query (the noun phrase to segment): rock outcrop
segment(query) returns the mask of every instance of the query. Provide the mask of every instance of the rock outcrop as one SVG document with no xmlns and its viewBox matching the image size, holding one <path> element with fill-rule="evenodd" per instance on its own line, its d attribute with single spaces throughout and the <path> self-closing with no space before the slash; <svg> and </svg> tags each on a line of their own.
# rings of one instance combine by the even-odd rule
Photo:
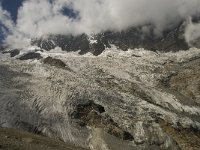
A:
<svg viewBox="0 0 200 150">
<path fill-rule="evenodd" d="M 41 59 L 42 57 L 40 53 L 34 52 L 29 52 L 19 57 L 18 59 L 23 60 L 36 59 Z"/>
<path fill-rule="evenodd" d="M 10 57 L 14 57 L 18 55 L 19 53 L 20 55 L 20 50 L 16 49 L 12 49 L 14 50 L 7 51 L 3 51 L 2 54 L 4 54 L 9 53 L 10 55 Z"/>
</svg>

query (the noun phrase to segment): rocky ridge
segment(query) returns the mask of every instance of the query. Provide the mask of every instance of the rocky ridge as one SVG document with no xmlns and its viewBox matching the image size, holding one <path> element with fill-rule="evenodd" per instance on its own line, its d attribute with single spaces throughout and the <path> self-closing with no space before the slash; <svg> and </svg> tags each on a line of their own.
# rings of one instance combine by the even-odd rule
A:
<svg viewBox="0 0 200 150">
<path fill-rule="evenodd" d="M 90 35 L 83 34 L 75 36 L 69 35 L 51 35 L 39 38 L 32 39 L 32 44 L 46 50 L 50 50 L 56 47 L 60 47 L 64 51 L 79 51 L 79 54 L 85 54 L 90 51 L 94 55 L 99 55 L 108 48 L 111 48 L 112 45 L 116 46 L 119 49 L 126 51 L 129 49 L 142 48 L 149 50 L 167 52 L 172 51 L 187 50 L 191 47 L 195 47 L 200 48 L 199 43 L 199 39 L 188 44 L 185 40 L 185 29 L 187 25 L 187 21 L 183 21 L 176 26 L 171 29 L 164 31 L 162 35 L 156 35 L 154 32 L 154 27 L 151 25 L 142 26 L 138 27 L 132 27 L 127 29 L 120 32 L 108 31 L 102 33 Z M 198 22 L 199 19 L 193 20 L 194 22 Z"/>
</svg>

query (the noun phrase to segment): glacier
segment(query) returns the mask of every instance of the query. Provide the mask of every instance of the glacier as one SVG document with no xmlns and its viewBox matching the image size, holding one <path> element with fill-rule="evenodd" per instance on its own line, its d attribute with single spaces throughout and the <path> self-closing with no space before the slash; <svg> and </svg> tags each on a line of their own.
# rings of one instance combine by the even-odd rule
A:
<svg viewBox="0 0 200 150">
<path fill-rule="evenodd" d="M 68 142 L 89 149 L 99 150 L 146 149 L 190 149 L 191 145 L 187 138 L 194 140 L 197 144 L 193 148 L 200 148 L 199 142 L 200 118 L 200 49 L 196 48 L 191 48 L 187 51 L 167 52 L 155 52 L 142 49 L 130 49 L 127 51 L 118 50 L 113 44 L 111 48 L 107 48 L 104 52 L 97 56 L 88 53 L 81 55 L 77 52 L 64 52 L 58 47 L 49 51 L 42 50 L 37 47 L 30 47 L 20 51 L 20 54 L 12 58 L 7 54 L 0 54 L 0 126 L 3 127 L 20 129 Z M 43 57 L 39 59 L 19 60 L 20 57 L 27 53 L 36 51 Z M 63 67 L 59 67 L 58 59 L 66 65 Z M 53 61 L 44 62 L 48 57 Z"/>
</svg>

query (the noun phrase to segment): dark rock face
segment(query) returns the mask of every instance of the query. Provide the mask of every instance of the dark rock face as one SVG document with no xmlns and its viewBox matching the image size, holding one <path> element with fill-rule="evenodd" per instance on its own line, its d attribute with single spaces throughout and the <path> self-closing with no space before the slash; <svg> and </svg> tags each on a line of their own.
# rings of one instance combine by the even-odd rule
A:
<svg viewBox="0 0 200 150">
<path fill-rule="evenodd" d="M 57 46 L 61 47 L 64 50 L 70 51 L 74 51 L 81 50 L 81 53 L 85 53 L 88 52 L 89 46 L 89 41 L 87 40 L 87 36 L 83 34 L 84 35 L 76 36 L 78 37 L 68 36 L 64 36 L 60 35 L 54 36 L 49 36 L 49 38 L 47 39 L 37 39 L 32 41 L 32 45 L 36 45 L 41 48 L 47 50 L 49 50 L 55 48 Z"/>
<path fill-rule="evenodd" d="M 71 71 L 71 70 L 63 61 L 59 59 L 53 58 L 49 56 L 50 57 L 45 58 L 43 61 L 44 64 L 47 64 L 51 66 L 56 66 L 54 67 L 60 68 L 67 69 Z"/>
<path fill-rule="evenodd" d="M 54 48 L 58 46 L 59 47 L 66 51 L 76 51 L 80 50 L 80 54 L 84 54 L 88 52 L 90 52 L 95 55 L 98 55 L 102 53 L 105 49 L 106 48 L 110 48 L 112 44 L 116 46 L 120 49 L 125 50 L 137 48 L 143 48 L 154 51 L 170 51 L 185 50 L 189 49 L 189 45 L 185 42 L 184 36 L 185 22 L 181 23 L 176 27 L 170 30 L 164 31 L 163 35 L 159 37 L 155 36 L 153 32 L 153 28 L 152 27 L 148 27 L 148 33 L 144 34 L 143 29 L 142 27 L 136 27 L 138 28 L 133 27 L 121 32 L 106 32 L 95 35 L 93 35 L 92 40 L 96 41 L 95 42 L 91 42 L 91 37 L 88 36 L 84 34 L 74 37 L 75 36 L 53 35 L 50 36 L 46 39 L 33 39 L 32 41 L 32 45 L 35 45 L 41 47 L 42 49 L 49 50 Z M 194 44 L 194 45 L 198 47 L 198 44 Z"/>
<path fill-rule="evenodd" d="M 31 53 L 28 53 L 24 55 L 17 59 L 23 60 L 36 59 L 41 59 L 42 58 L 41 54 L 33 52 L 29 52 Z"/>
<path fill-rule="evenodd" d="M 146 49 L 156 51 L 154 50 L 163 51 L 173 51 L 180 50 L 180 49 L 184 50 L 188 49 L 188 46 L 184 39 L 183 35 L 184 31 L 184 23 L 177 26 L 177 27 L 171 30 L 167 31 L 164 32 L 162 36 L 158 37 L 157 37 L 153 34 L 153 30 L 151 30 L 151 26 L 149 33 L 144 35 L 141 28 L 131 28 L 127 30 L 120 33 L 105 33 L 105 36 L 108 41 L 112 41 L 112 44 L 116 45 L 118 47 L 123 50 L 127 50 L 129 48 L 133 49 L 136 48 L 144 48 Z"/>
<path fill-rule="evenodd" d="M 11 57 L 15 57 L 16 56 L 21 52 L 17 49 L 13 50 L 12 50 L 10 54 Z"/>
<path fill-rule="evenodd" d="M 17 49 L 13 49 L 15 50 L 5 51 L 2 52 L 3 54 L 10 53 L 10 56 L 13 57 L 17 56 L 20 52 L 21 51 Z"/>
</svg>

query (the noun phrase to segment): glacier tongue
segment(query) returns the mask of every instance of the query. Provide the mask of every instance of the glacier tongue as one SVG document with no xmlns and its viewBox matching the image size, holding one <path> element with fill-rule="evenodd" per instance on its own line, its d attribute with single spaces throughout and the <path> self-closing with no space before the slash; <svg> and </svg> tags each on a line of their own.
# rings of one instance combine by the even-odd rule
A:
<svg viewBox="0 0 200 150">
<path fill-rule="evenodd" d="M 67 53 L 60 52 L 58 48 L 48 52 L 44 51 L 39 52 L 44 58 L 51 57 L 53 61 L 61 60 L 68 68 L 61 68 L 44 63 L 44 59 L 38 60 L 29 60 L 23 61 L 11 58 L 6 55 L 0 55 L 0 119 L 0 126 L 6 127 L 18 128 L 32 132 L 41 133 L 47 136 L 60 139 L 64 141 L 69 141 L 77 145 L 95 150 L 100 149 L 118 150 L 127 149 L 188 149 L 191 145 L 184 141 L 185 132 L 188 132 L 190 138 L 196 141 L 198 149 L 200 138 L 196 135 L 200 130 L 200 93 L 199 89 L 200 85 L 200 49 L 191 49 L 187 51 L 171 52 L 165 53 L 148 51 L 143 49 L 139 49 L 124 51 L 115 51 L 114 45 L 98 56 L 87 54 L 82 56 L 75 52 Z M 181 139 L 178 135 L 183 134 Z"/>
</svg>

